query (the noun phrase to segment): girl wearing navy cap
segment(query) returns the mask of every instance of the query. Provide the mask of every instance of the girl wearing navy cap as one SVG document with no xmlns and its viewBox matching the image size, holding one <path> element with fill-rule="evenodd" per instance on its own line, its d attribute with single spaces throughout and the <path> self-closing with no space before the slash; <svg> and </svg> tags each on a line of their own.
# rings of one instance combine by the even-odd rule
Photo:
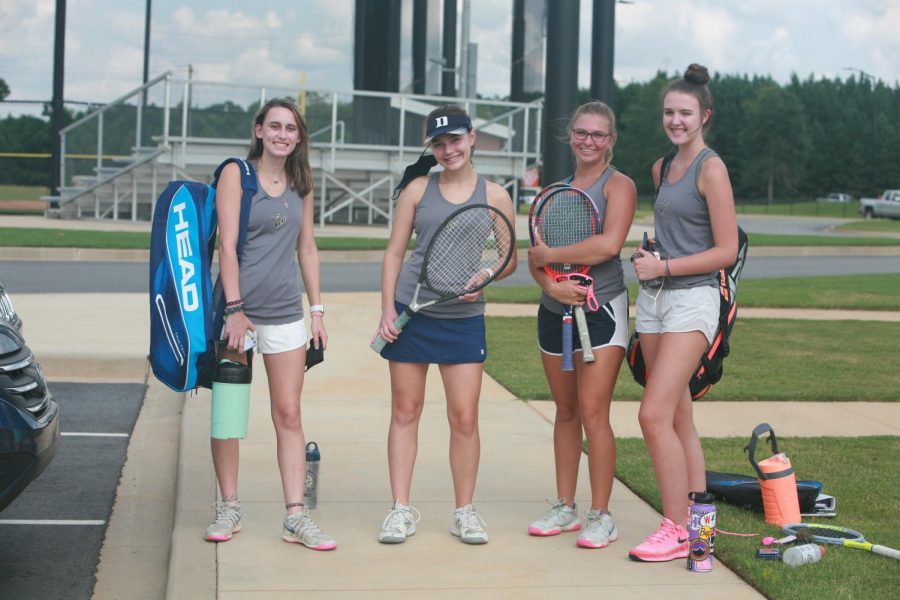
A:
<svg viewBox="0 0 900 600">
<path fill-rule="evenodd" d="M 450 430 L 450 462 L 455 494 L 455 508 L 450 532 L 467 544 L 482 544 L 488 541 L 483 522 L 472 506 L 480 453 L 478 406 L 486 350 L 484 320 L 484 300 L 481 291 L 423 309 L 405 326 L 401 336 L 392 323 L 412 300 L 425 251 L 435 230 L 444 219 L 462 206 L 475 203 L 486 203 L 499 209 L 514 223 L 515 217 L 510 196 L 502 186 L 487 181 L 477 173 L 471 161 L 476 137 L 469 116 L 459 106 L 447 105 L 433 110 L 427 117 L 425 145 L 432 148 L 433 160 L 426 154 L 415 164 L 422 167 L 417 174 L 410 169 L 401 184 L 392 230 L 382 265 L 382 314 L 376 333 L 389 342 L 380 354 L 389 361 L 392 396 L 392 408 L 388 439 L 388 456 L 393 505 L 383 523 L 379 538 L 381 543 L 401 543 L 415 533 L 420 514 L 408 504 L 418 442 L 418 424 L 424 407 L 426 375 L 430 364 L 437 364 L 444 384 Z M 413 231 L 417 239 L 410 259 L 404 264 L 403 259 Z M 514 256 L 497 280 L 507 276 L 516 269 Z M 444 168 L 441 172 L 428 175 L 428 170 L 435 162 Z"/>
</svg>

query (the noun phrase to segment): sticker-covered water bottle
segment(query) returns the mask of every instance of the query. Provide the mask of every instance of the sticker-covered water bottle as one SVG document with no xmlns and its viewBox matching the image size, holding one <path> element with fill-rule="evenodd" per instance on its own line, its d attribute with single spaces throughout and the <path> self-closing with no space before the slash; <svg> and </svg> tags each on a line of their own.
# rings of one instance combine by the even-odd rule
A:
<svg viewBox="0 0 900 600">
<path fill-rule="evenodd" d="M 713 495 L 706 492 L 690 492 L 689 497 L 693 503 L 689 508 L 688 531 L 688 537 L 689 549 L 687 561 L 687 569 L 696 572 L 708 572 L 712 570 L 715 537 L 716 533 L 716 512 Z"/>
<path fill-rule="evenodd" d="M 317 504 L 317 496 L 319 480 L 320 454 L 319 448 L 316 442 L 312 441 L 306 444 L 306 472 L 304 496 L 304 503 L 307 508 L 312 509 L 316 508 Z"/>
</svg>

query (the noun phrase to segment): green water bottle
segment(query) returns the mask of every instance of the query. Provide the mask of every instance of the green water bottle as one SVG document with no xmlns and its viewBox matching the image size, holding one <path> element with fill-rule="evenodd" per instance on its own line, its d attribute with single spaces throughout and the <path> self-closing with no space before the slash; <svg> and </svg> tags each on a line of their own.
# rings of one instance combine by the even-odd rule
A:
<svg viewBox="0 0 900 600">
<path fill-rule="evenodd" d="M 211 425 L 211 437 L 218 439 L 245 438 L 248 424 L 252 370 L 249 366 L 224 358 L 217 363 L 212 388 Z"/>
</svg>

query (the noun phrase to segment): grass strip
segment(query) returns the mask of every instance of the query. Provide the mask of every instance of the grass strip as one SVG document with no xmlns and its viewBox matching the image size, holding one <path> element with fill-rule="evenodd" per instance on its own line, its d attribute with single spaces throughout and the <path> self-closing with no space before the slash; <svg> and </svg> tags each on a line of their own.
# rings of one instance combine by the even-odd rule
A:
<svg viewBox="0 0 900 600">
<path fill-rule="evenodd" d="M 762 538 L 769 535 L 780 537 L 780 528 L 764 523 L 764 515 L 726 504 L 720 501 L 717 505 L 717 526 L 724 531 L 760 534 L 752 538 L 718 535 L 715 544 L 716 557 L 768 598 L 779 600 L 821 600 L 825 598 L 900 598 L 900 580 L 897 561 L 864 551 L 828 545 L 826 554 L 819 562 L 794 569 L 780 562 L 755 558 Z M 863 533 L 867 541 L 900 549 L 900 529 L 896 521 L 896 490 L 900 489 L 900 436 L 853 438 L 820 437 L 808 438 L 778 438 L 778 446 L 791 460 L 799 480 L 813 480 L 823 483 L 823 493 L 836 497 L 837 517 L 805 520 L 848 527 Z M 621 439 L 617 440 L 617 479 L 660 512 L 661 502 L 652 466 L 643 439 Z M 743 450 L 756 423 L 747 423 L 747 438 L 703 438 L 707 470 L 756 476 Z M 648 521 L 646 528 L 649 534 L 657 524 Z"/>
<path fill-rule="evenodd" d="M 0 227 L 0 246 L 52 247 L 103 248 L 149 248 L 149 232 L 129 232 L 34 228 Z M 806 247 L 900 246 L 900 237 L 894 238 L 829 236 L 804 236 L 753 234 L 751 238 L 751 248 L 757 246 Z M 386 248 L 387 238 L 317 236 L 317 243 L 320 250 L 382 250 Z M 623 256 L 630 256 L 637 242 L 629 242 L 623 251 Z M 528 240 L 521 239 L 517 241 L 517 248 L 528 249 Z"/>
<path fill-rule="evenodd" d="M 737 295 L 739 307 L 792 308 L 900 311 L 900 274 L 791 277 L 742 280 Z M 494 286 L 486 289 L 486 298 L 491 302 L 537 304 L 540 298 L 540 290 L 536 284 L 521 286 Z M 629 298 L 635 298 L 639 288 L 635 282 L 629 285 Z"/>
<path fill-rule="evenodd" d="M 896 353 L 896 341 L 900 336 L 900 323 L 861 321 L 808 321 L 773 319 L 738 319 L 731 340 L 731 355 L 724 363 L 724 377 L 707 396 L 710 400 L 733 401 L 897 401 L 900 397 L 900 381 L 890 360 Z M 485 368 L 490 375 L 519 398 L 531 400 L 550 400 L 550 395 L 541 364 L 537 342 L 535 317 L 487 317 L 487 332 L 489 353 Z M 616 400 L 639 400 L 643 390 L 633 380 L 627 365 L 623 364 L 618 377 L 615 393 Z"/>
</svg>

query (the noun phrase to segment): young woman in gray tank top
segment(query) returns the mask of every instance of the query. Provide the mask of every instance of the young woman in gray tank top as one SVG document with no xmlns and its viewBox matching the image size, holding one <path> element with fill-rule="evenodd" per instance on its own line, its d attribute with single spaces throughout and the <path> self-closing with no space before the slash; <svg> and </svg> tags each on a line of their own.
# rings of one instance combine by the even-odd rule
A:
<svg viewBox="0 0 900 600">
<path fill-rule="evenodd" d="M 300 406 L 308 337 L 320 349 L 328 343 L 320 295 L 320 263 L 313 230 L 313 181 L 308 159 L 308 132 L 295 105 L 283 100 L 271 100 L 259 109 L 255 118 L 248 161 L 255 163 L 259 190 L 252 200 L 246 240 L 240 264 L 236 253 L 242 190 L 238 163 L 232 163 L 222 171 L 216 201 L 219 224 L 220 285 L 226 300 L 226 320 L 223 335 L 231 355 L 224 358 L 242 359 L 246 336 L 255 331 L 268 380 L 272 417 L 277 438 L 278 458 L 286 510 L 282 533 L 283 540 L 318 550 L 334 549 L 337 543 L 314 523 L 303 503 L 305 484 L 305 445 Z M 239 439 L 212 439 L 212 455 L 221 495 L 214 522 L 206 529 L 206 540 L 218 542 L 228 541 L 240 529 L 242 516 L 238 494 Z M 303 320 L 300 280 L 301 275 L 310 304 L 310 322 Z"/>
<path fill-rule="evenodd" d="M 467 544 L 484 544 L 488 538 L 481 520 L 472 506 L 480 453 L 478 422 L 478 404 L 485 356 L 484 303 L 481 291 L 420 311 L 405 327 L 400 335 L 392 324 L 398 315 L 411 301 L 427 245 L 438 225 L 455 210 L 468 203 L 487 203 L 503 211 L 513 224 L 515 217 L 509 195 L 500 185 L 488 182 L 476 172 L 471 162 L 476 136 L 468 115 L 459 107 L 450 105 L 436 108 L 427 118 L 426 143 L 431 145 L 434 157 L 444 169 L 439 174 L 414 178 L 399 194 L 392 230 L 382 265 L 382 315 L 376 333 L 389 342 L 381 354 L 390 362 L 392 405 L 388 444 L 389 471 L 393 505 L 383 523 L 379 538 L 382 543 L 402 543 L 415 532 L 420 513 L 410 507 L 410 492 L 417 449 L 418 426 L 425 399 L 426 374 L 431 363 L 438 364 L 445 390 L 450 431 L 450 464 L 453 477 L 456 509 L 451 522 L 451 532 Z M 415 247 L 409 260 L 404 264 L 404 255 L 413 231 L 416 235 Z M 514 257 L 497 279 L 505 277 L 514 271 L 517 262 Z M 419 301 L 426 299 L 426 290 L 421 290 Z"/>
<path fill-rule="evenodd" d="M 609 507 L 616 462 L 616 444 L 609 420 L 609 411 L 615 384 L 628 342 L 628 297 L 619 255 L 629 232 L 636 206 L 636 189 L 632 180 L 611 166 L 612 150 L 617 138 L 614 113 L 605 103 L 595 101 L 587 103 L 576 110 L 568 125 L 568 140 L 577 167 L 569 183 L 586 191 L 597 204 L 602 224 L 602 233 L 577 246 L 554 248 L 539 244 L 529 250 L 529 271 L 543 290 L 538 314 L 538 338 L 544 370 L 556 408 L 553 439 L 556 470 L 556 502 L 527 529 L 531 535 L 550 536 L 566 531 L 582 531 L 575 543 L 584 548 L 603 548 L 616 539 L 617 531 Z M 576 335 L 575 372 L 562 371 L 562 304 L 585 306 L 587 289 L 571 281 L 556 282 L 541 269 L 547 263 L 594 264 L 589 273 L 600 309 L 585 314 L 596 359 L 594 363 L 582 363 L 579 340 Z M 583 527 L 574 498 L 582 449 L 583 433 L 588 442 L 588 460 L 591 490 L 591 502 Z"/>
<path fill-rule="evenodd" d="M 665 173 L 661 173 L 661 158 L 651 170 L 659 191 L 654 208 L 656 237 L 660 258 L 641 248 L 633 261 L 638 280 L 647 281 L 662 278 L 662 288 L 642 289 L 637 300 L 636 330 L 639 334 L 648 375 L 638 417 L 659 484 L 664 517 L 658 529 L 628 553 L 636 561 L 657 562 L 688 557 L 686 522 L 690 493 L 706 490 L 705 465 L 699 436 L 693 421 L 693 408 L 688 383 L 717 328 L 720 303 L 713 272 L 734 262 L 738 247 L 737 226 L 731 185 L 725 163 L 707 148 L 702 135 L 712 116 L 712 98 L 707 85 L 710 76 L 704 66 L 690 65 L 683 78 L 670 83 L 663 96 L 663 129 L 678 151 Z"/>
</svg>

